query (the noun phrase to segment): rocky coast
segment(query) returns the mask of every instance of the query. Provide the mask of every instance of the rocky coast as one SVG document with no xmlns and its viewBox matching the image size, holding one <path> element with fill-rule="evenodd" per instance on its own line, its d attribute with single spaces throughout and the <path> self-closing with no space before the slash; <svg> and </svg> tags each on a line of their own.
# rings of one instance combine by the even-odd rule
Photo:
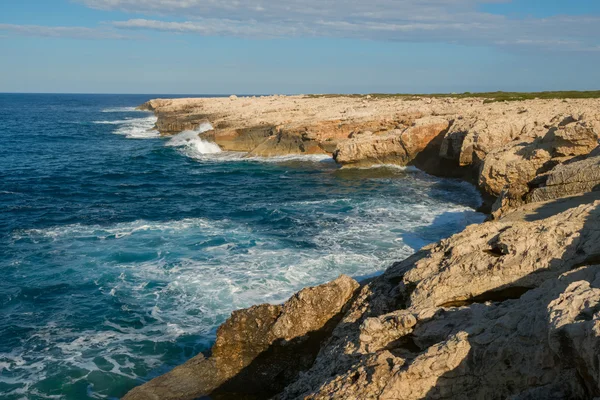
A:
<svg viewBox="0 0 600 400">
<path fill-rule="evenodd" d="M 418 98 L 359 96 L 273 96 L 253 98 L 155 99 L 140 107 L 158 115 L 157 128 L 164 136 L 195 129 L 206 121 L 215 128 L 199 135 L 227 151 L 242 151 L 260 157 L 293 154 L 329 154 L 344 168 L 382 164 L 413 165 L 433 175 L 456 177 L 475 183 L 484 196 L 489 220 L 427 247 L 389 267 L 381 276 L 360 283 L 345 276 L 316 287 L 304 289 L 281 305 L 264 304 L 237 311 L 219 328 L 211 354 L 200 354 L 177 368 L 132 390 L 124 399 L 193 399 L 205 396 L 216 399 L 467 399 L 589 399 L 600 396 L 600 217 L 600 99 L 562 99 L 490 102 L 480 98 Z"/>
</svg>

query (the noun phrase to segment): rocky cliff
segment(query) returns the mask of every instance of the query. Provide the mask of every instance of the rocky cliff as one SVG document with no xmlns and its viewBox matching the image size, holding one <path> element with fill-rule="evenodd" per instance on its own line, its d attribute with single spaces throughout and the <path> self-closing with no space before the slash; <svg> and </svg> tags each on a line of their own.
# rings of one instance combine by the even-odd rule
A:
<svg viewBox="0 0 600 400">
<path fill-rule="evenodd" d="M 540 183 L 532 182 L 534 178 L 575 157 L 589 153 L 596 146 L 600 129 L 600 99 L 533 100 L 489 103 L 482 99 L 422 98 L 351 96 L 328 97 L 294 96 L 236 97 L 226 98 L 184 99 L 158 99 L 149 101 L 139 108 L 155 112 L 158 117 L 157 128 L 164 136 L 195 128 L 206 121 L 215 128 L 201 134 L 202 138 L 218 144 L 223 150 L 246 152 L 250 156 L 265 157 L 292 154 L 331 154 L 338 163 L 345 167 L 367 167 L 378 164 L 414 165 L 434 175 L 461 177 L 477 184 L 490 205 L 500 197 L 500 203 L 526 201 L 530 190 Z"/>
<path fill-rule="evenodd" d="M 381 276 L 359 284 L 346 276 L 314 288 L 304 289 L 281 306 L 263 305 L 237 311 L 219 328 L 211 356 L 201 355 L 170 372 L 133 390 L 124 399 L 192 399 L 207 395 L 215 399 L 519 399 L 591 399 L 600 396 L 600 154 L 597 148 L 598 124 L 592 101 L 485 105 L 474 102 L 461 104 L 449 103 L 443 106 L 454 110 L 453 115 L 409 108 L 412 117 L 389 130 L 361 132 L 338 142 L 336 159 L 357 166 L 379 161 L 433 165 L 444 159 L 457 169 L 475 170 L 479 187 L 497 198 L 491 220 L 424 248 L 412 256 L 389 267 Z M 423 104 L 438 108 L 441 100 Z M 457 111 L 469 103 L 469 113 Z"/>
</svg>

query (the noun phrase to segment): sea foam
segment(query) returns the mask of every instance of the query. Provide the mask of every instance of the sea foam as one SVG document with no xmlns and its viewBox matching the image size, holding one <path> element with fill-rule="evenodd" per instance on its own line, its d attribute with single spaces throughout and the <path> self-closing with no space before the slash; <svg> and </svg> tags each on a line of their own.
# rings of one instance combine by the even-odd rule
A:
<svg viewBox="0 0 600 400">
<path fill-rule="evenodd" d="M 206 154 L 212 154 L 221 153 L 221 149 L 217 144 L 206 141 L 200 138 L 198 134 L 214 129 L 210 123 L 202 123 L 196 130 L 190 131 L 184 131 L 172 137 L 165 145 L 171 147 L 177 147 L 181 149 L 182 153 L 190 157 L 195 158 L 201 157 Z"/>
<path fill-rule="evenodd" d="M 36 250 L 48 254 L 62 272 L 74 280 L 61 289 L 77 294 L 85 289 L 88 297 L 79 297 L 77 301 L 118 306 L 115 310 L 106 313 L 96 327 L 82 330 L 61 325 L 61 314 L 53 321 L 37 328 L 28 340 L 15 347 L 11 353 L 0 353 L 2 371 L 10 371 L 13 383 L 30 392 L 34 384 L 48 378 L 49 367 L 57 364 L 66 369 L 84 372 L 83 379 L 93 372 L 117 381 L 145 379 L 161 370 L 166 352 L 170 363 L 179 362 L 201 350 L 207 349 L 214 337 L 214 330 L 233 310 L 264 302 L 279 303 L 301 288 L 325 282 L 343 273 L 356 277 L 373 276 L 395 261 L 403 259 L 430 241 L 438 239 L 440 232 L 453 232 L 470 223 L 481 221 L 483 217 L 468 207 L 436 200 L 429 196 L 436 181 L 415 181 L 414 202 L 398 197 L 348 197 L 249 204 L 244 208 L 249 214 L 269 216 L 269 225 L 292 224 L 283 231 L 227 219 L 189 218 L 159 221 L 139 220 L 102 225 L 75 224 L 17 231 L 11 237 L 11 247 L 26 248 L 35 242 Z M 49 296 L 58 290 L 50 284 L 36 288 L 36 296 Z M 402 189 L 405 182 L 389 179 L 389 185 Z M 107 394 L 96 385 L 93 396 L 103 397 Z M 185 135 L 170 140 L 187 142 Z M 8 383 L 8 377 L 0 377 L 0 382 Z"/>
<path fill-rule="evenodd" d="M 121 135 L 131 139 L 146 139 L 157 138 L 160 136 L 159 132 L 154 128 L 158 118 L 146 111 L 141 111 L 137 110 L 133 107 L 119 107 L 117 108 L 110 108 L 102 110 L 103 113 L 130 113 L 133 115 L 141 115 L 138 117 L 125 117 L 124 119 L 122 114 L 120 114 L 118 119 L 106 119 L 91 122 L 98 125 L 114 125 L 113 133 Z"/>
<path fill-rule="evenodd" d="M 114 113 L 129 112 L 133 112 L 138 111 L 136 107 L 111 107 L 113 108 L 108 108 L 101 110 L 101 112 L 106 113 Z"/>
<path fill-rule="evenodd" d="M 157 120 L 157 118 L 153 116 L 141 118 L 136 118 L 129 120 L 119 125 L 119 127 L 113 133 L 123 135 L 128 138 L 137 139 L 141 139 L 156 138 L 160 136 L 159 132 L 153 128 Z"/>
</svg>

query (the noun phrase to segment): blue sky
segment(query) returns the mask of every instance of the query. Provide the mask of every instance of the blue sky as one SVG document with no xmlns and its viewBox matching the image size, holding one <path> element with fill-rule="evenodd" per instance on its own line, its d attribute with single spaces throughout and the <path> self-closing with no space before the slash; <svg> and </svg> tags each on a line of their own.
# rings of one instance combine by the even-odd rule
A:
<svg viewBox="0 0 600 400">
<path fill-rule="evenodd" d="M 245 0 L 1 0 L 0 5 L 0 92 L 44 92 L 213 94 L 278 93 L 351 93 L 388 92 L 420 93 L 507 90 L 600 90 L 600 0 L 588 0 Z"/>
</svg>

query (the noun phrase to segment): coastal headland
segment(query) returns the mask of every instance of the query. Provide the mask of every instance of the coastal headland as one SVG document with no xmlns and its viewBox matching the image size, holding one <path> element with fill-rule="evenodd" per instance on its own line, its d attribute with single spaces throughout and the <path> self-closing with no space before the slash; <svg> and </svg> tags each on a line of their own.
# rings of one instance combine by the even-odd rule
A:
<svg viewBox="0 0 600 400">
<path fill-rule="evenodd" d="M 486 96 L 281 96 L 151 100 L 140 107 L 158 115 L 156 127 L 164 136 L 199 128 L 202 123 L 210 123 L 214 129 L 199 134 L 202 139 L 215 143 L 224 151 L 241 151 L 251 156 L 266 157 L 293 154 L 329 154 L 343 167 L 367 167 L 380 164 L 412 165 L 434 175 L 461 178 L 474 183 L 484 195 L 488 221 L 424 248 L 405 260 L 399 260 L 378 277 L 359 283 L 346 275 L 317 287 L 303 289 L 282 305 L 263 304 L 236 311 L 219 329 L 211 354 L 200 354 L 177 368 L 132 390 L 123 399 L 192 399 L 208 396 L 214 399 L 467 399 L 586 399 L 600 396 L 600 155 L 600 99 L 577 94 L 524 96 L 498 94 Z"/>
</svg>

